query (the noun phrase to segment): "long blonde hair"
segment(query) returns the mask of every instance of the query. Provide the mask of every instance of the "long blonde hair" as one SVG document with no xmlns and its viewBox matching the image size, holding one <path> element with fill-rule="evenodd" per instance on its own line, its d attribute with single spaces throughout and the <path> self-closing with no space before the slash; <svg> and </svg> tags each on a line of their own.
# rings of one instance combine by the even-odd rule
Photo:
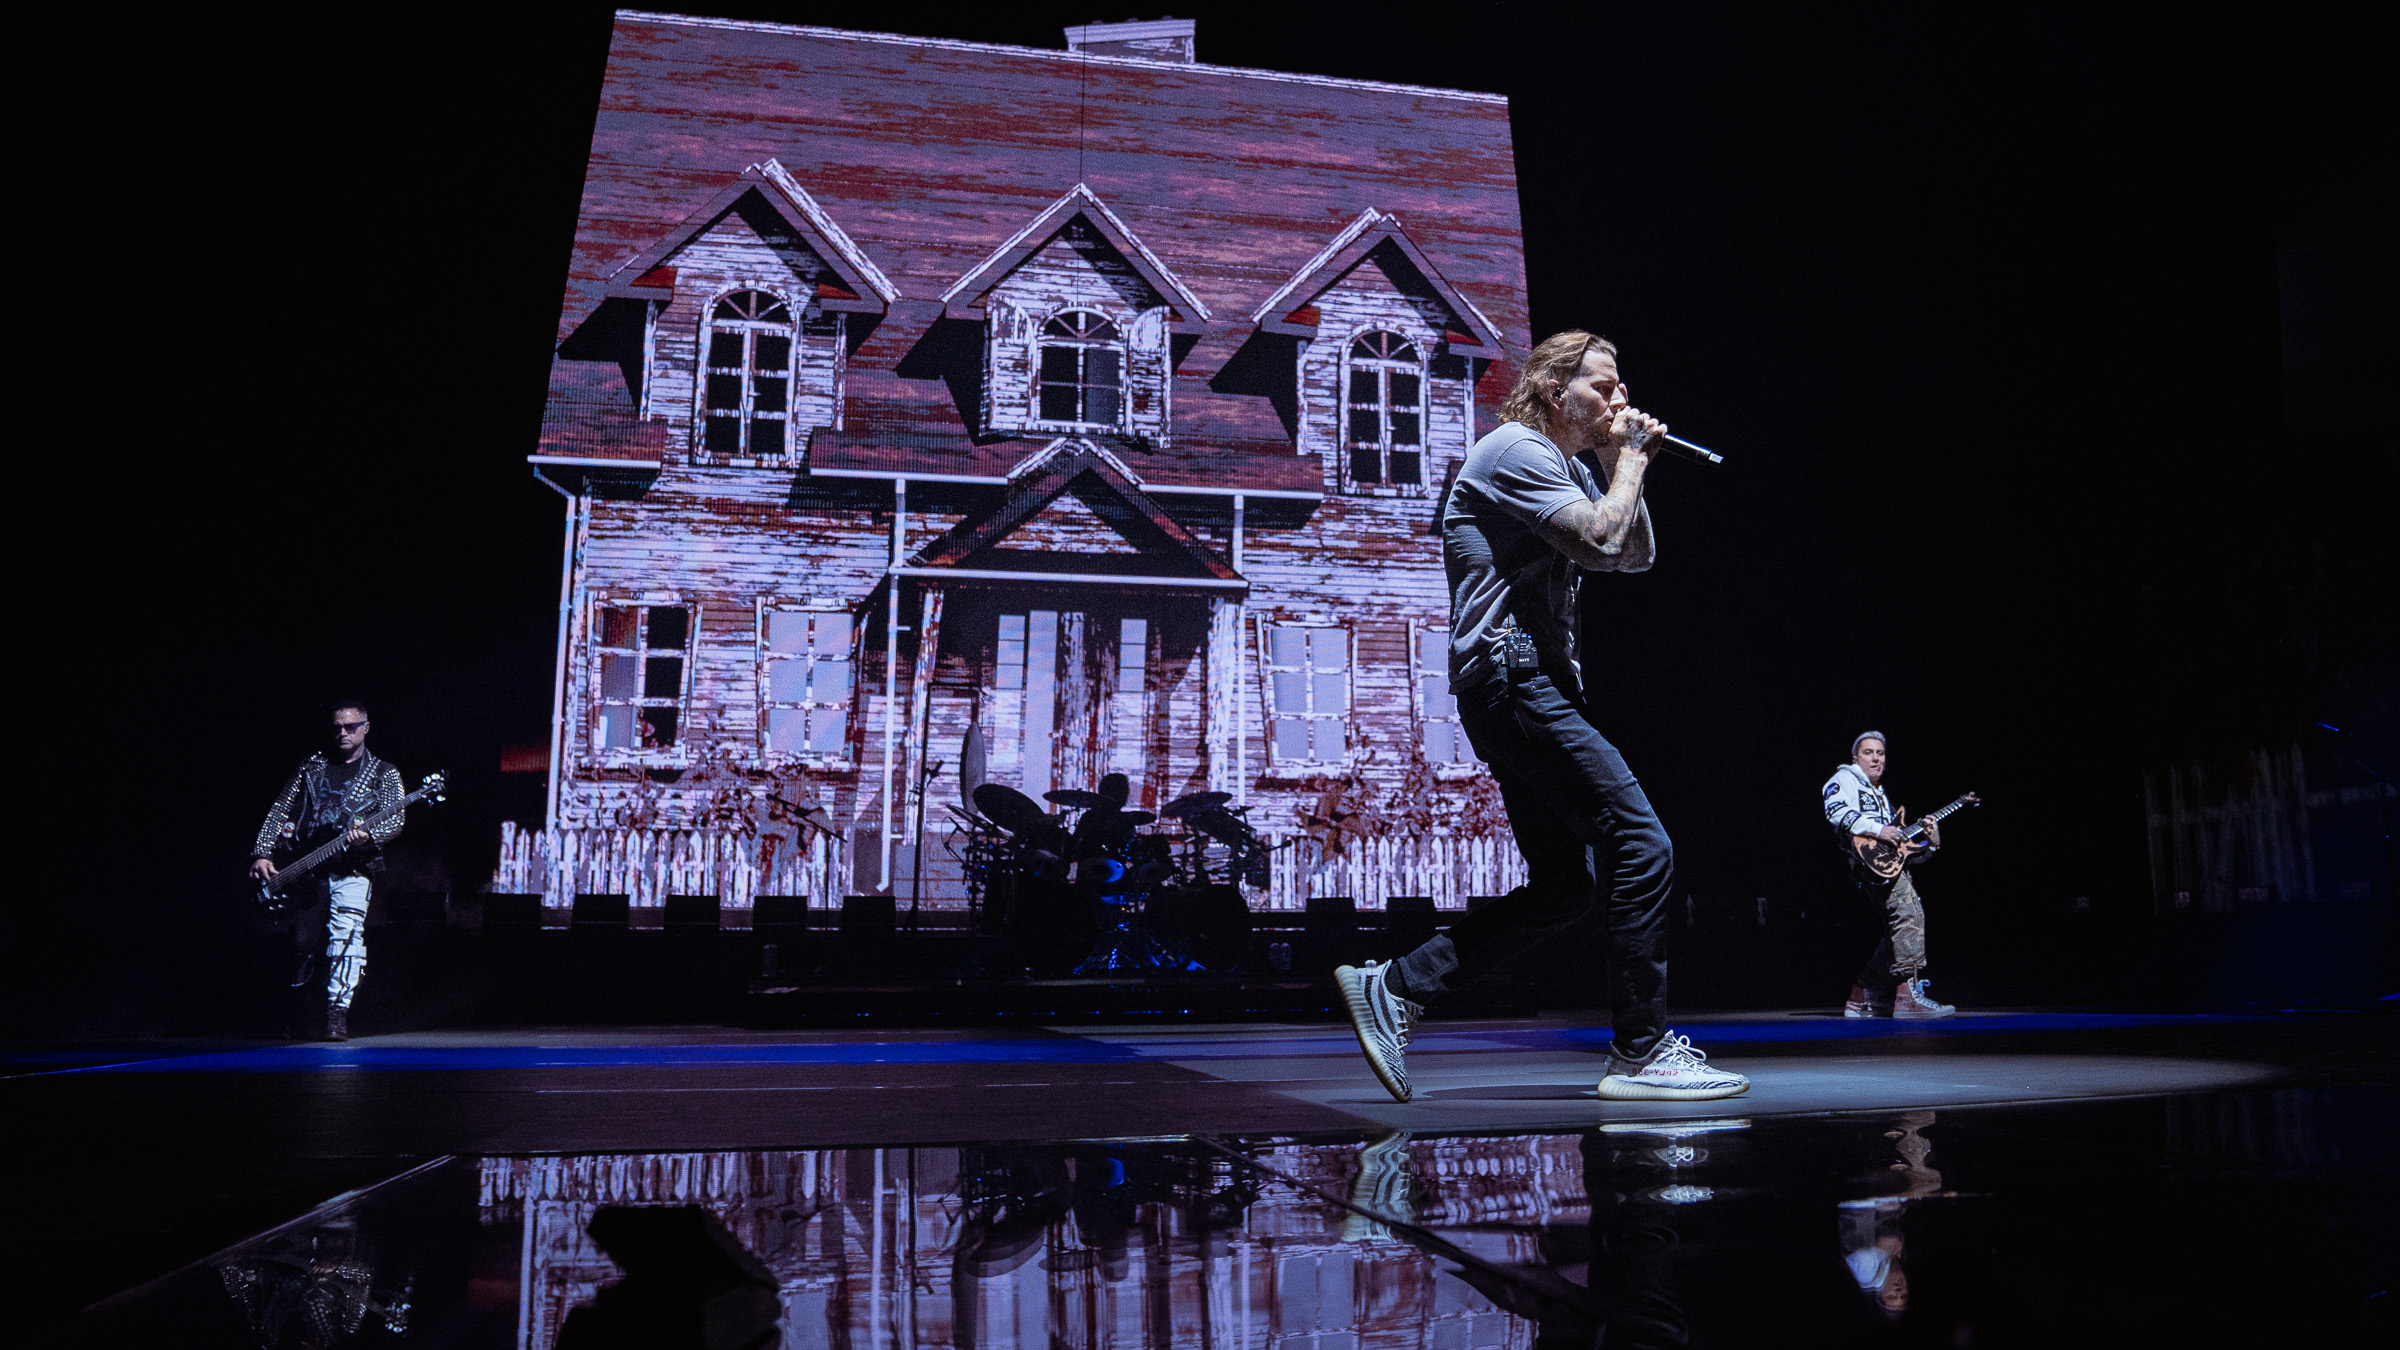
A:
<svg viewBox="0 0 2400 1350">
<path fill-rule="evenodd" d="M 1534 348 L 1523 365 L 1517 384 L 1500 406 L 1499 415 L 1505 421 L 1519 422 L 1549 435 L 1555 406 L 1550 396 L 1551 387 L 1573 380 L 1589 352 L 1597 348 L 1615 357 L 1618 348 L 1607 339 L 1582 330 L 1567 330 L 1545 339 Z"/>
</svg>

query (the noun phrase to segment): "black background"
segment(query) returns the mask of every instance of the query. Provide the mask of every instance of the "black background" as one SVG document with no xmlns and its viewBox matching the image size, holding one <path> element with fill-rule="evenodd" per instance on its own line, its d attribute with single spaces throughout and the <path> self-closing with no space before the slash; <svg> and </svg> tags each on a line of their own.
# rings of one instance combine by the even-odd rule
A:
<svg viewBox="0 0 2400 1350">
<path fill-rule="evenodd" d="M 1591 665 L 1616 737 L 1676 833 L 1685 883 L 1710 903 L 1828 904 L 1841 888 L 1816 815 L 1816 788 L 1865 726 L 1890 733 L 1897 798 L 1920 810 L 1973 787 L 1990 805 L 1956 821 L 1936 896 L 1984 996 L 2079 994 L 2036 971 L 2050 943 L 2083 944 L 2088 972 L 2141 948 L 2150 911 L 2140 769 L 2289 743 L 2319 719 L 2393 738 L 2392 85 L 2364 31 L 2305 7 L 2248 15 L 2059 3 L 1979 6 L 1453 5 L 1438 11 L 1198 6 L 1203 61 L 1502 92 L 1512 99 L 1535 331 L 1585 325 L 1617 339 L 1637 402 L 1730 458 L 1721 470 L 1668 462 L 1653 475 L 1660 567 L 1591 587 Z M 98 16 L 26 46 L 76 85 L 27 126 L 39 193 L 20 315 L 62 336 L 19 405 L 65 407 L 21 445 L 20 552 L 34 585 L 14 642 L 31 865 L 5 907 L 12 1026 L 49 1034 L 227 1030 L 254 1016 L 259 945 L 239 876 L 258 814 L 342 692 L 372 705 L 375 749 L 407 771 L 452 770 L 451 804 L 411 818 L 414 879 L 475 890 L 490 873 L 498 820 L 539 815 L 539 779 L 496 773 L 500 746 L 546 740 L 562 506 L 527 474 L 609 30 L 606 9 L 363 10 L 271 21 L 212 11 L 124 26 Z M 711 6 L 733 16 L 1050 47 L 1091 13 L 1044 4 L 945 8 Z M 2094 908 L 2072 935 L 2055 916 L 2077 894 Z"/>
</svg>

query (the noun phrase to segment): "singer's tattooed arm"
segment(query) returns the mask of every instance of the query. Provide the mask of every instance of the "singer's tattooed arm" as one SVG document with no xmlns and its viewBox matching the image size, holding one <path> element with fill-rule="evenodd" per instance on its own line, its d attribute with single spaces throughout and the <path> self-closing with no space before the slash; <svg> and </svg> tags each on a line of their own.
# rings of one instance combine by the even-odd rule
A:
<svg viewBox="0 0 2400 1350">
<path fill-rule="evenodd" d="M 1651 567 L 1654 549 L 1646 514 L 1641 508 L 1640 494 L 1649 456 L 1629 446 L 1618 458 L 1608 492 L 1600 500 L 1568 504 L 1535 523 L 1535 532 L 1585 570 L 1637 572 Z"/>
</svg>

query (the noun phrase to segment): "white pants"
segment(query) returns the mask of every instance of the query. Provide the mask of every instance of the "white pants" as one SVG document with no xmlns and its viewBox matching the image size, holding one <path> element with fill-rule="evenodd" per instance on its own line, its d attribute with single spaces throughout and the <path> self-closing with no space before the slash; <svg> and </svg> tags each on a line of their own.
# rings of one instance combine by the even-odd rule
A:
<svg viewBox="0 0 2400 1350">
<path fill-rule="evenodd" d="M 327 969 L 327 997 L 330 1008 L 348 1009 L 367 960 L 364 927 L 370 895 L 370 879 L 363 876 L 337 876 L 328 880 L 329 903 L 326 953 Z"/>
</svg>

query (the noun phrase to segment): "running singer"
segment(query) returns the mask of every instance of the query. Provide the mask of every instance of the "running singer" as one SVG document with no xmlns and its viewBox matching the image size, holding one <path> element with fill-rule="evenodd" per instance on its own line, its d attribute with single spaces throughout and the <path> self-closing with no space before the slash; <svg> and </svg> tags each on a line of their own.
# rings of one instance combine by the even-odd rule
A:
<svg viewBox="0 0 2400 1350">
<path fill-rule="evenodd" d="M 1504 423 L 1470 450 L 1443 511 L 1444 557 L 1452 594 L 1451 683 L 1470 742 L 1497 780 L 1529 881 L 1394 962 L 1336 970 L 1363 1051 L 1378 1078 L 1399 1101 L 1412 1095 L 1403 1055 L 1421 1008 L 1586 915 L 1596 901 L 1595 854 L 1605 883 L 1606 953 L 1614 1041 L 1597 1092 L 1606 1099 L 1702 1100 L 1738 1095 L 1750 1086 L 1745 1076 L 1711 1067 L 1687 1039 L 1664 1028 L 1668 894 L 1672 879 L 1672 846 L 1646 795 L 1617 750 L 1598 732 L 1577 661 L 1578 589 L 1583 571 L 1645 571 L 1655 558 L 1654 534 L 1641 486 L 1662 423 L 1630 407 L 1613 343 L 1573 330 L 1537 345 L 1500 412 Z"/>
</svg>

